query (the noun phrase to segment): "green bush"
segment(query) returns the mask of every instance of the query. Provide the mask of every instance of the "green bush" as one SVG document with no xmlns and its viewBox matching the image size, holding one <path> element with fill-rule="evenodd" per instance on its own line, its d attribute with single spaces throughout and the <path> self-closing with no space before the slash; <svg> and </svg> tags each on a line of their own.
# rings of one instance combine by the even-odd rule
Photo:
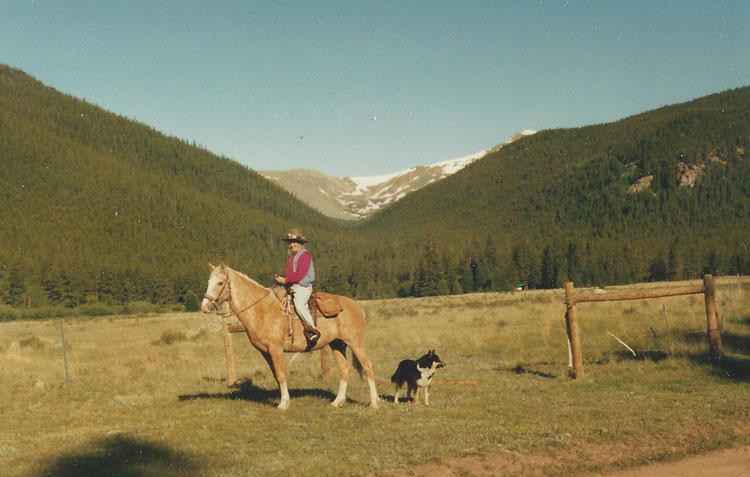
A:
<svg viewBox="0 0 750 477">
<path fill-rule="evenodd" d="M 77 314 L 90 317 L 99 316 L 109 315 L 118 313 L 123 311 L 120 307 L 114 307 L 101 304 L 97 303 L 87 303 L 82 305 L 75 308 L 74 311 Z"/>
<path fill-rule="evenodd" d="M 44 342 L 35 336 L 31 336 L 20 341 L 19 344 L 20 347 L 27 347 L 38 350 L 44 348 L 45 345 Z"/>
<path fill-rule="evenodd" d="M 8 321 L 20 319 L 21 315 L 20 311 L 8 305 L 4 305 L 0 304 L 0 321 Z"/>
<path fill-rule="evenodd" d="M 182 331 L 167 330 L 163 332 L 159 341 L 155 342 L 155 344 L 163 344 L 170 345 L 175 343 L 187 341 L 188 337 L 186 333 Z"/>
<path fill-rule="evenodd" d="M 200 310 L 200 304 L 197 298 L 193 293 L 189 292 L 185 298 L 185 310 L 188 312 L 195 312 Z"/>
</svg>

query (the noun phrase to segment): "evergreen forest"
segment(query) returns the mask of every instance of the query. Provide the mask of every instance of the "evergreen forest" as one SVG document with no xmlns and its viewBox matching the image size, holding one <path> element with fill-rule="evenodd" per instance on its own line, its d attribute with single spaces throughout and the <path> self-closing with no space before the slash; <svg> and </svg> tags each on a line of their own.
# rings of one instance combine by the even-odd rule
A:
<svg viewBox="0 0 750 477">
<path fill-rule="evenodd" d="M 75 306 L 94 303 L 115 304 L 144 301 L 160 305 L 191 305 L 203 294 L 208 262 L 223 262 L 269 286 L 274 272 L 283 272 L 287 251 L 280 239 L 292 226 L 303 229 L 315 260 L 318 288 L 362 299 L 511 290 L 521 283 L 530 288 L 555 288 L 570 280 L 581 286 L 698 278 L 703 273 L 750 274 L 747 246 L 750 242 L 750 87 L 731 90 L 602 125 L 542 131 L 505 147 L 444 180 L 421 189 L 362 222 L 345 223 L 325 217 L 247 167 L 210 151 L 46 86 L 21 71 L 0 64 L 0 303 L 16 307 Z M 690 185 L 680 185 L 680 173 L 689 165 L 696 174 Z M 638 192 L 629 192 L 630 185 L 648 177 L 651 185 Z"/>
</svg>

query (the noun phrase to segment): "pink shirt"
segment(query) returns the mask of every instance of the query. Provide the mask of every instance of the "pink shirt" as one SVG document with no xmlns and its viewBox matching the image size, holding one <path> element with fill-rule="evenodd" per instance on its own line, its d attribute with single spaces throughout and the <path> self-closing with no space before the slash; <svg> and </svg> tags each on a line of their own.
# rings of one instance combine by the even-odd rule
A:
<svg viewBox="0 0 750 477">
<path fill-rule="evenodd" d="M 312 260 L 311 254 L 307 250 L 303 249 L 298 252 L 299 256 L 297 260 L 297 269 L 294 271 L 294 261 L 295 255 L 290 256 L 287 262 L 285 280 L 290 285 L 299 283 L 308 273 Z"/>
</svg>

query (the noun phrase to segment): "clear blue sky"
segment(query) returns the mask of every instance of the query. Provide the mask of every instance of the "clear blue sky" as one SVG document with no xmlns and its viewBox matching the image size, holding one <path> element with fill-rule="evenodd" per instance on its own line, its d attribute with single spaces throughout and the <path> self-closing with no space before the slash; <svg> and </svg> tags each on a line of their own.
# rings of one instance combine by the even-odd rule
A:
<svg viewBox="0 0 750 477">
<path fill-rule="evenodd" d="M 614 121 L 643 111 L 750 84 L 750 0 L 693 0 L 377 1 L 0 0 L 0 62 L 24 71 L 48 85 L 169 134 L 192 141 L 256 170 L 308 167 L 334 176 L 377 175 L 462 156 L 492 147 L 521 130 L 579 126 Z"/>
</svg>

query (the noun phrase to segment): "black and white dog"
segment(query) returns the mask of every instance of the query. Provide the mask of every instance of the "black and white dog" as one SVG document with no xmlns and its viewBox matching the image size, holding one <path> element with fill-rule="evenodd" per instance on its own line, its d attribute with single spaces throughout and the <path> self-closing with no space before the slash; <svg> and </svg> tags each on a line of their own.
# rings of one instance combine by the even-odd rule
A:
<svg viewBox="0 0 750 477">
<path fill-rule="evenodd" d="M 433 376 L 437 369 L 445 366 L 433 349 L 417 360 L 404 360 L 400 362 L 391 380 L 395 385 L 394 403 L 398 403 L 400 391 L 403 385 L 407 383 L 407 399 L 410 398 L 412 391 L 414 391 L 414 402 L 418 404 L 418 393 L 420 388 L 424 390 L 424 401 L 426 406 L 429 406 L 429 390 Z"/>
</svg>

